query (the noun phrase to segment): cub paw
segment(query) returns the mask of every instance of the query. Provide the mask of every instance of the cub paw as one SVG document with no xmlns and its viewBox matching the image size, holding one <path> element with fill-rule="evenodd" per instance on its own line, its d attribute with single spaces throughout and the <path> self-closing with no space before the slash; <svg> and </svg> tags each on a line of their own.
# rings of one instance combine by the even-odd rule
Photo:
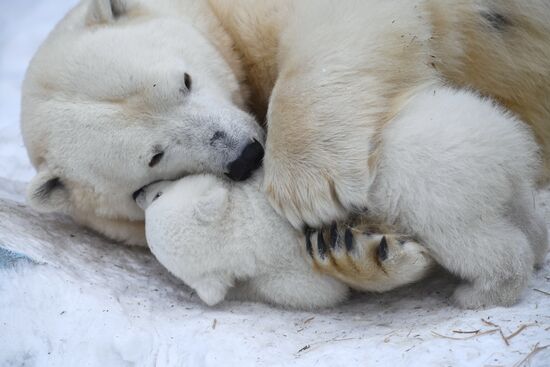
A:
<svg viewBox="0 0 550 367">
<path fill-rule="evenodd" d="M 305 234 L 306 240 L 306 250 L 312 260 L 314 268 L 320 272 L 334 277 L 354 288 L 359 290 L 380 292 L 389 290 L 420 280 L 428 274 L 434 263 L 432 259 L 427 253 L 425 248 L 416 242 L 406 237 L 393 234 L 374 233 L 360 226 L 352 227 L 336 224 L 319 230 L 307 229 Z"/>
<path fill-rule="evenodd" d="M 204 275 L 199 281 L 195 282 L 190 282 L 190 286 L 195 289 L 200 299 L 209 306 L 213 306 L 223 301 L 224 300 L 229 289 L 232 285 L 232 281 L 228 279 L 220 279 L 214 276 L 210 275 Z"/>
<path fill-rule="evenodd" d="M 517 303 L 526 284 L 529 277 L 518 276 L 514 279 L 508 279 L 503 283 L 488 282 L 484 283 L 480 278 L 471 283 L 464 283 L 459 285 L 454 292 L 453 297 L 454 302 L 460 307 L 466 309 L 478 309 L 493 306 L 499 306 L 510 307 Z"/>
</svg>

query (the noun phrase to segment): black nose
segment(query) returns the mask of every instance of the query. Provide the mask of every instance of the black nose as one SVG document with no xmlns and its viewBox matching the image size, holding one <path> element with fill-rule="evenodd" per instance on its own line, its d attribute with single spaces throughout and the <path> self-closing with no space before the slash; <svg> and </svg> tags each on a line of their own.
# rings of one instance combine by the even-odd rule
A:
<svg viewBox="0 0 550 367">
<path fill-rule="evenodd" d="M 132 196 L 133 200 L 136 201 L 137 197 L 143 192 L 143 188 L 142 188 L 138 190 L 133 193 Z"/>
<path fill-rule="evenodd" d="M 261 166 L 264 155 L 264 150 L 261 144 L 256 139 L 251 143 L 244 148 L 239 158 L 232 162 L 228 166 L 229 171 L 226 175 L 231 179 L 235 181 L 243 181 L 250 177 L 253 172 Z"/>
</svg>

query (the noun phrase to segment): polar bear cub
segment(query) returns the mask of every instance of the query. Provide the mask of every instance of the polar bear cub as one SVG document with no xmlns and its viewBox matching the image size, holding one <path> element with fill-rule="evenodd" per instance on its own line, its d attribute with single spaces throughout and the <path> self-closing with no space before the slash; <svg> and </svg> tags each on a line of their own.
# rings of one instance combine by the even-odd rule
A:
<svg viewBox="0 0 550 367">
<path fill-rule="evenodd" d="M 423 277 L 431 268 L 432 260 L 418 243 L 393 235 L 374 234 L 366 231 L 358 233 L 358 225 L 351 228 L 333 226 L 331 233 L 308 233 L 307 238 L 273 210 L 261 190 L 261 178 L 264 174 L 260 172 L 245 183 L 228 182 L 213 175 L 194 175 L 175 181 L 163 181 L 144 187 L 136 197 L 137 204 L 146 211 L 146 237 L 151 250 L 160 262 L 171 272 L 195 290 L 201 299 L 210 306 L 216 304 L 228 297 L 235 299 L 261 301 L 283 306 L 301 308 L 313 308 L 331 306 L 345 299 L 348 292 L 346 281 L 351 278 L 349 285 L 365 290 L 382 291 L 415 281 Z M 334 274 L 326 263 L 340 260 L 340 274 Z M 344 261 L 357 272 L 348 278 L 341 272 L 345 266 Z M 357 285 L 357 276 L 363 280 Z"/>
<path fill-rule="evenodd" d="M 370 209 L 384 222 L 397 224 L 420 240 L 439 264 L 464 280 L 453 294 L 457 304 L 465 308 L 476 308 L 493 305 L 510 306 L 517 302 L 527 285 L 534 267 L 542 266 L 548 250 L 548 236 L 546 224 L 537 207 L 535 197 L 535 183 L 540 165 L 538 147 L 530 129 L 513 115 L 488 99 L 482 98 L 473 92 L 438 85 L 418 90 L 384 129 L 378 163 L 369 192 Z"/>
</svg>

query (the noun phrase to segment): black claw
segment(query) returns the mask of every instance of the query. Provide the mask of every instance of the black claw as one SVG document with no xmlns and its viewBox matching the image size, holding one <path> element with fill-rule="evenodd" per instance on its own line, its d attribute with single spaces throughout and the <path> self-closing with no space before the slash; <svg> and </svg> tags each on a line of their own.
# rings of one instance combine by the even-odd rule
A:
<svg viewBox="0 0 550 367">
<path fill-rule="evenodd" d="M 369 211 L 368 207 L 361 207 L 353 206 L 352 209 L 352 213 L 360 216 L 363 215 L 367 214 Z"/>
<path fill-rule="evenodd" d="M 311 237 L 311 231 L 309 230 L 305 230 L 306 244 L 306 249 L 308 254 L 312 257 L 313 257 L 313 250 L 310 235 Z"/>
<path fill-rule="evenodd" d="M 325 242 L 324 238 L 322 234 L 322 231 L 320 231 L 319 230 L 317 239 L 318 243 L 318 251 L 321 258 L 324 258 L 327 251 L 327 246 Z"/>
<path fill-rule="evenodd" d="M 331 225 L 330 232 L 330 245 L 332 249 L 335 249 L 337 245 L 338 235 L 337 229 L 337 225 L 335 222 Z"/>
<path fill-rule="evenodd" d="M 388 248 L 387 241 L 385 236 L 383 236 L 378 248 L 378 256 L 381 261 L 386 260 L 386 259 L 388 255 Z"/>
<path fill-rule="evenodd" d="M 347 252 L 352 251 L 353 247 L 353 235 L 350 229 L 348 227 L 345 231 L 345 235 L 344 239 L 345 245 Z"/>
</svg>

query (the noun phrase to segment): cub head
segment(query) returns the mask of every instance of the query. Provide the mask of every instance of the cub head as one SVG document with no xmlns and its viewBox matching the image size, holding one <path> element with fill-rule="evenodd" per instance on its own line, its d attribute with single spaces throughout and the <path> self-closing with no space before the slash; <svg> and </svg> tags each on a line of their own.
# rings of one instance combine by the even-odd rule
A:
<svg viewBox="0 0 550 367">
<path fill-rule="evenodd" d="M 31 160 L 38 172 L 28 187 L 28 199 L 32 206 L 43 211 L 59 211 L 72 215 L 76 220 L 113 238 L 128 243 L 144 244 L 143 213 L 133 199 L 133 194 L 142 187 L 160 180 L 173 180 L 185 175 L 197 173 L 227 174 L 234 179 L 244 179 L 259 165 L 263 154 L 264 131 L 245 110 L 246 91 L 239 81 L 242 77 L 236 57 L 232 54 L 231 43 L 206 4 L 196 1 L 84 0 L 68 14 L 53 31 L 32 60 L 23 85 L 22 108 L 22 133 Z"/>
<path fill-rule="evenodd" d="M 200 298 L 208 304 L 213 305 L 223 300 L 227 292 L 231 288 L 238 277 L 233 262 L 227 260 L 232 258 L 232 236 L 221 223 L 226 221 L 231 209 L 229 205 L 230 189 L 221 179 L 212 175 L 191 175 L 176 181 L 160 181 L 144 187 L 134 195 L 137 203 L 146 213 L 146 226 L 148 245 L 159 262 L 173 274 L 195 289 Z M 238 270 L 245 268 L 240 258 Z"/>
</svg>

